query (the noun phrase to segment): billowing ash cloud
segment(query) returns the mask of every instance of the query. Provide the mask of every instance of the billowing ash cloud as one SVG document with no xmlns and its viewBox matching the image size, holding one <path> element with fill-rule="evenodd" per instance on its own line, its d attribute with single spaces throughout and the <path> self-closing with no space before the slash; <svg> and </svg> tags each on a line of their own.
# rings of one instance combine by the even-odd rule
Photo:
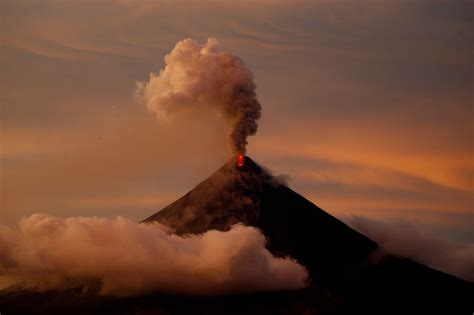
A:
<svg viewBox="0 0 474 315">
<path fill-rule="evenodd" d="M 216 294 L 287 289 L 298 289 L 304 287 L 307 276 L 306 269 L 292 260 L 273 257 L 265 247 L 265 237 L 255 228 L 236 225 L 226 232 L 216 231 L 209 231 L 201 235 L 182 237 L 168 233 L 167 228 L 158 224 L 138 224 L 121 217 L 112 220 L 93 217 L 79 217 L 63 219 L 41 214 L 35 214 L 20 221 L 17 228 L 10 228 L 0 225 L 0 289 L 14 285 L 26 286 L 36 290 L 61 289 L 79 285 L 99 289 L 101 294 L 124 295 L 132 295 L 151 292 L 166 292 L 192 294 Z"/>
<path fill-rule="evenodd" d="M 349 216 L 342 219 L 355 229 L 377 242 L 385 249 L 390 252 L 404 257 L 408 257 L 414 260 L 434 268 L 470 281 L 474 281 L 474 244 L 450 241 L 439 238 L 434 235 L 421 226 L 404 220 L 378 220 L 357 216 Z"/>
<path fill-rule="evenodd" d="M 205 45 L 201 45 L 191 39 L 186 39 L 177 43 L 173 50 L 165 58 L 166 67 L 157 74 L 151 72 L 149 82 L 139 82 L 137 93 L 140 99 L 145 102 L 149 110 L 155 113 L 160 120 L 179 115 L 192 108 L 202 111 L 211 111 L 216 110 L 219 115 L 223 117 L 229 128 L 229 147 L 233 154 L 246 152 L 247 136 L 256 134 L 257 128 L 257 121 L 260 117 L 261 106 L 257 100 L 255 91 L 256 86 L 253 80 L 253 75 L 240 58 L 222 49 L 216 39 L 209 38 Z"/>
</svg>

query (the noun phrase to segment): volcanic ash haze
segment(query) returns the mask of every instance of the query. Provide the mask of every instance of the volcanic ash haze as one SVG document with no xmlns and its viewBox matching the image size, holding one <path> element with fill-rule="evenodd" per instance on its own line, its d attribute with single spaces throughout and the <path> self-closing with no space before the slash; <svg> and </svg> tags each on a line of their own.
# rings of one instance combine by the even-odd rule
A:
<svg viewBox="0 0 474 315">
<path fill-rule="evenodd" d="M 138 82 L 137 94 L 141 101 L 146 103 L 148 110 L 154 112 L 159 120 L 171 119 L 192 109 L 210 111 L 215 110 L 224 120 L 228 126 L 228 143 L 230 151 L 233 155 L 246 152 L 247 137 L 256 133 L 257 129 L 257 121 L 260 117 L 262 107 L 256 98 L 255 85 L 252 72 L 248 69 L 240 58 L 222 49 L 216 39 L 210 37 L 205 45 L 201 45 L 189 38 L 177 43 L 173 50 L 165 58 L 165 67 L 157 74 L 151 72 L 148 82 Z"/>
</svg>

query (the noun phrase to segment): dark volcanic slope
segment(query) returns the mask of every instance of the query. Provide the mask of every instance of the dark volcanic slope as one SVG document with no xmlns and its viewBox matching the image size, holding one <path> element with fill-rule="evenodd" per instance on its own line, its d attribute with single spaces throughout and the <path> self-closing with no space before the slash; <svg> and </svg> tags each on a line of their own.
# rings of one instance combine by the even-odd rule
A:
<svg viewBox="0 0 474 315">
<path fill-rule="evenodd" d="M 472 284 L 427 267 L 410 260 L 386 254 L 374 242 L 327 213 L 306 199 L 280 183 L 246 156 L 244 167 L 237 167 L 234 160 L 229 161 L 215 173 L 184 196 L 143 222 L 158 221 L 175 229 L 177 234 L 201 233 L 211 229 L 227 230 L 234 224 L 238 223 L 258 227 L 267 237 L 269 250 L 276 255 L 290 255 L 307 268 L 310 274 L 312 286 L 323 286 L 352 305 L 374 310 L 380 307 L 403 310 L 417 308 L 421 310 L 460 310 L 472 313 L 472 305 L 469 298 L 473 291 Z"/>
<path fill-rule="evenodd" d="M 352 229 L 279 182 L 246 156 L 246 162 L 242 168 L 236 167 L 234 160 L 228 162 L 215 173 L 184 196 L 143 222 L 158 221 L 175 229 L 178 234 L 201 233 L 211 229 L 228 230 L 233 224 L 240 223 L 260 228 L 268 238 L 268 246 L 274 254 L 290 255 L 306 266 L 311 266 L 310 271 L 314 277 L 326 277 L 332 280 L 344 273 L 345 269 L 351 269 L 364 263 L 377 246 L 374 242 Z M 318 271 L 325 271 L 321 275 Z"/>
</svg>

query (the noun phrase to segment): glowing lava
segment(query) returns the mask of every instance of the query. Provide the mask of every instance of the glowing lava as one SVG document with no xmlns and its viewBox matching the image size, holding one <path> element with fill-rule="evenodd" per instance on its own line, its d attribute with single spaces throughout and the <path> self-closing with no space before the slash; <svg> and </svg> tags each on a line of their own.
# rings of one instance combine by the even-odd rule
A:
<svg viewBox="0 0 474 315">
<path fill-rule="evenodd" d="M 243 167 L 244 165 L 245 159 L 243 154 L 239 154 L 237 157 L 237 162 L 236 160 L 237 167 Z"/>
</svg>

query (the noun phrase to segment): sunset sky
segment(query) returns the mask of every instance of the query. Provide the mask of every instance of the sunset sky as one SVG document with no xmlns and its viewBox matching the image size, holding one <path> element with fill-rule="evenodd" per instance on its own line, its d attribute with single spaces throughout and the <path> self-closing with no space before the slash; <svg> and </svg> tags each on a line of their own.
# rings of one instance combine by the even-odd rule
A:
<svg viewBox="0 0 474 315">
<path fill-rule="evenodd" d="M 356 215 L 383 220 L 406 220 L 427 228 L 443 238 L 474 242 L 474 145 L 473 140 L 474 62 L 473 3 L 468 1 L 294 1 L 287 0 L 237 1 L 145 1 L 123 0 L 83 1 L 37 0 L 1 0 L 0 5 L 0 102 L 1 108 L 0 223 L 13 224 L 21 218 L 39 212 L 65 217 L 74 216 L 125 217 L 140 221 L 181 196 L 220 167 L 229 158 L 222 124 L 210 113 L 204 112 L 183 122 L 161 123 L 134 96 L 137 81 L 146 81 L 150 72 L 158 73 L 164 65 L 164 58 L 179 41 L 189 37 L 201 43 L 214 36 L 227 50 L 239 56 L 254 73 L 262 114 L 257 135 L 249 138 L 248 155 L 275 173 L 288 175 L 290 187 L 337 217 Z"/>
</svg>

